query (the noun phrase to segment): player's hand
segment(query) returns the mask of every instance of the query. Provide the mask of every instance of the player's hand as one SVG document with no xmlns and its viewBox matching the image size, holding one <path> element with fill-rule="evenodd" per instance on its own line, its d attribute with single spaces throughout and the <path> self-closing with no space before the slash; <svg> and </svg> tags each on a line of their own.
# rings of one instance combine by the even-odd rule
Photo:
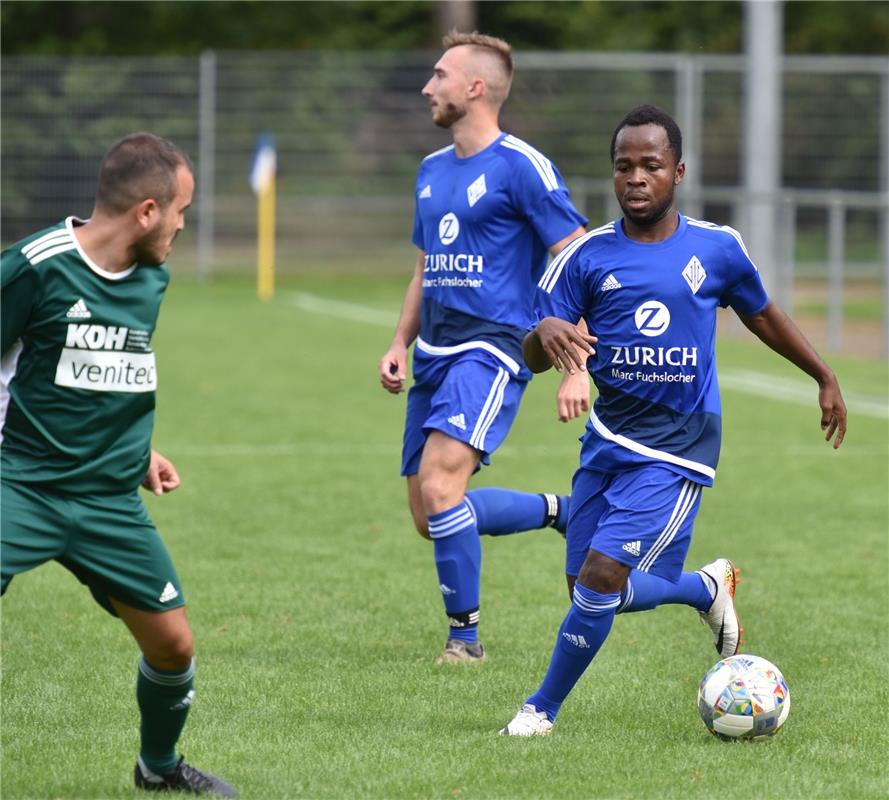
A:
<svg viewBox="0 0 889 800">
<path fill-rule="evenodd" d="M 395 394 L 403 392 L 406 378 L 407 360 L 407 352 L 405 347 L 394 345 L 384 354 L 379 363 L 379 376 L 382 387 L 389 392 Z"/>
<path fill-rule="evenodd" d="M 597 343 L 597 337 L 581 331 L 574 325 L 564 320 L 554 317 L 546 317 L 535 327 L 534 332 L 544 353 L 557 371 L 573 374 L 578 370 L 586 371 L 586 356 L 596 354 L 593 345 Z"/>
<path fill-rule="evenodd" d="M 825 433 L 825 440 L 830 442 L 833 437 L 833 448 L 836 449 L 840 447 L 844 439 L 847 428 L 847 410 L 841 394 L 840 388 L 835 376 L 831 374 L 830 379 L 819 387 L 819 403 L 822 412 L 821 419 L 821 428 Z"/>
<path fill-rule="evenodd" d="M 556 401 L 559 421 L 564 422 L 577 418 L 590 409 L 590 382 L 586 371 L 581 371 L 574 373 L 564 373 L 557 392 Z"/>
<path fill-rule="evenodd" d="M 156 450 L 152 449 L 148 472 L 143 482 L 142 486 L 156 495 L 161 495 L 172 491 L 179 487 L 181 482 L 177 471 L 173 464 Z"/>
</svg>

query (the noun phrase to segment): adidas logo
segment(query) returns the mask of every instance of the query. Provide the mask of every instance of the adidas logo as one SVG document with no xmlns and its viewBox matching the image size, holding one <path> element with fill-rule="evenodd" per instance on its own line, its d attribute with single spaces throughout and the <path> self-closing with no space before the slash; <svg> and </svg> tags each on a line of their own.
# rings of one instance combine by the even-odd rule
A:
<svg viewBox="0 0 889 800">
<path fill-rule="evenodd" d="M 629 542 L 622 545 L 622 549 L 634 556 L 638 557 L 640 554 L 641 541 L 637 540 L 635 541 Z"/>
<path fill-rule="evenodd" d="M 448 418 L 448 422 L 458 428 L 465 431 L 467 427 L 466 424 L 465 417 L 463 413 L 458 414 Z"/>
<path fill-rule="evenodd" d="M 579 648 L 589 649 L 590 646 L 583 635 L 577 635 L 564 632 L 561 635 L 573 645 Z"/>
<path fill-rule="evenodd" d="M 82 297 L 69 308 L 66 314 L 66 318 L 77 319 L 87 319 L 92 317 L 91 313 L 87 307 Z"/>
<path fill-rule="evenodd" d="M 178 591 L 171 582 L 167 582 L 161 594 L 158 599 L 160 603 L 166 603 L 178 597 L 179 593 Z"/>
<path fill-rule="evenodd" d="M 195 689 L 190 689 L 184 698 L 170 707 L 170 710 L 184 710 L 192 705 L 195 695 Z"/>
<path fill-rule="evenodd" d="M 457 591 L 449 586 L 445 583 L 441 583 L 438 587 L 441 591 L 442 594 L 446 596 L 450 594 L 457 594 Z"/>
<path fill-rule="evenodd" d="M 427 184 L 420 192 L 418 196 L 421 199 L 426 199 L 432 197 L 431 185 Z"/>
<path fill-rule="evenodd" d="M 448 617 L 450 626 L 456 628 L 462 628 L 477 625 L 480 618 L 480 612 L 476 610 L 468 614 L 468 620 L 460 619 L 450 616 Z"/>
<path fill-rule="evenodd" d="M 603 292 L 617 289 L 623 287 L 613 274 L 609 274 L 608 276 L 602 284 L 600 288 Z"/>
</svg>

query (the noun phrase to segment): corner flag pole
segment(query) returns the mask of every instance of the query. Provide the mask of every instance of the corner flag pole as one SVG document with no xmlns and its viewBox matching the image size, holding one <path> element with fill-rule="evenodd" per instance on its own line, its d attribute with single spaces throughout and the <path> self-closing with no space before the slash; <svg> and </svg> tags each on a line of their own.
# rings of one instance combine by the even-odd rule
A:
<svg viewBox="0 0 889 800">
<path fill-rule="evenodd" d="M 275 186 L 275 178 L 273 174 L 271 178 L 259 193 L 257 218 L 258 226 L 258 254 L 257 295 L 263 301 L 270 300 L 274 293 L 275 279 L 275 221 L 276 209 Z"/>
<path fill-rule="evenodd" d="M 264 133 L 258 139 L 250 174 L 250 183 L 257 196 L 257 296 L 264 301 L 270 300 L 274 293 L 275 275 L 276 161 L 275 143 L 270 135 Z"/>
</svg>

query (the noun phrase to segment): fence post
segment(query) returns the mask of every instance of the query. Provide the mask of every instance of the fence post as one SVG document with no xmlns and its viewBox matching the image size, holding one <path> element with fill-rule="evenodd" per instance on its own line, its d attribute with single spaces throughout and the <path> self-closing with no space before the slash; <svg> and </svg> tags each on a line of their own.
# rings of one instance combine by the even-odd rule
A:
<svg viewBox="0 0 889 800">
<path fill-rule="evenodd" d="M 828 233 L 827 340 L 828 350 L 839 352 L 842 342 L 843 304 L 843 268 L 845 233 L 845 204 L 843 198 L 837 192 L 829 204 Z"/>
<path fill-rule="evenodd" d="M 699 59 L 688 55 L 677 58 L 675 70 L 676 94 L 676 106 L 679 125 L 683 133 L 683 160 L 686 165 L 686 175 L 684 180 L 683 205 L 686 215 L 696 218 L 703 218 L 701 190 L 702 178 L 701 139 L 702 92 Z"/>
<path fill-rule="evenodd" d="M 790 193 L 786 193 L 781 208 L 782 213 L 781 228 L 784 233 L 783 257 L 776 266 L 779 276 L 779 303 L 789 316 L 793 316 L 794 297 L 795 265 L 796 255 L 795 251 L 797 235 L 797 208 L 796 201 Z"/>
<path fill-rule="evenodd" d="M 745 235 L 754 262 L 758 264 L 766 284 L 770 284 L 775 275 L 774 264 L 777 252 L 775 227 L 777 210 L 776 195 L 781 184 L 782 89 L 783 5 L 777 0 L 747 0 L 744 4 L 745 78 L 743 153 L 743 167 L 744 183 L 750 205 L 749 228 Z"/>
<path fill-rule="evenodd" d="M 198 166 L 199 178 L 197 182 L 198 194 L 198 218 L 197 273 L 200 282 L 206 282 L 212 270 L 214 244 L 215 140 L 216 55 L 212 50 L 206 50 L 201 53 L 199 63 L 199 119 L 198 124 L 199 146 Z"/>
<path fill-rule="evenodd" d="M 882 246 L 881 245 L 882 268 L 882 336 L 881 351 L 884 359 L 889 360 L 889 190 L 884 195 L 882 208 L 879 210 Z M 883 136 L 887 135 L 885 130 Z"/>
<path fill-rule="evenodd" d="M 878 211 L 882 245 L 881 249 L 882 265 L 882 339 L 881 347 L 883 358 L 889 360 L 889 70 L 883 74 L 881 89 L 881 123 L 880 127 L 881 147 L 881 189 L 883 205 Z"/>
</svg>

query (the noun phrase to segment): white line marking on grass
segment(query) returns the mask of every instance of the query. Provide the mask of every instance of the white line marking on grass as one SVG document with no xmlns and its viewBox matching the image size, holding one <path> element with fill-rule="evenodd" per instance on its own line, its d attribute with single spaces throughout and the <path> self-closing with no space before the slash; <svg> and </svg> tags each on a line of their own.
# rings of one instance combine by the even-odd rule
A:
<svg viewBox="0 0 889 800">
<path fill-rule="evenodd" d="M 753 370 L 731 369 L 720 371 L 719 376 L 720 386 L 727 389 L 785 402 L 817 408 L 817 385 L 812 381 L 804 381 L 764 374 Z M 883 419 L 889 419 L 889 400 L 876 397 L 844 392 L 844 399 L 851 413 Z"/>
<path fill-rule="evenodd" d="M 302 444 L 295 443 L 257 444 L 244 443 L 190 444 L 164 447 L 176 457 L 185 457 L 210 459 L 238 457 L 247 458 L 313 458 L 356 459 L 360 458 L 389 459 L 395 468 L 400 457 L 400 449 L 398 445 L 307 442 Z M 531 458 L 544 460 L 557 459 L 565 464 L 567 469 L 573 469 L 577 461 L 580 446 L 575 443 L 558 443 L 551 445 L 504 445 L 493 454 L 493 461 Z M 818 444 L 791 444 L 777 450 L 775 454 L 803 458 L 822 458 L 830 448 L 826 443 Z M 845 448 L 840 451 L 843 458 L 886 458 L 886 448 L 857 446 L 852 450 Z M 735 446 L 727 444 L 722 455 L 730 454 L 730 458 L 762 458 L 762 447 Z"/>
<path fill-rule="evenodd" d="M 296 307 L 302 310 L 346 320 L 393 328 L 398 320 L 398 313 L 344 301 L 333 300 L 302 292 L 288 292 L 280 295 L 282 301 L 289 305 Z"/>
<path fill-rule="evenodd" d="M 719 381 L 723 388 L 796 405 L 817 406 L 817 389 L 814 382 L 781 377 L 744 369 L 720 370 Z M 303 292 L 286 292 L 280 294 L 281 300 L 287 304 L 309 312 L 351 321 L 393 328 L 398 320 L 398 313 L 359 304 L 326 298 Z M 889 399 L 854 393 L 843 393 L 847 406 L 852 413 L 882 419 L 889 419 Z"/>
<path fill-rule="evenodd" d="M 213 458 L 226 458 L 235 456 L 252 457 L 273 457 L 310 456 L 314 458 L 328 456 L 339 458 L 351 455 L 373 457 L 397 457 L 401 451 L 398 445 L 374 445 L 309 443 L 253 444 L 245 443 L 207 444 L 189 444 L 176 447 L 177 453 L 183 456 Z"/>
</svg>

